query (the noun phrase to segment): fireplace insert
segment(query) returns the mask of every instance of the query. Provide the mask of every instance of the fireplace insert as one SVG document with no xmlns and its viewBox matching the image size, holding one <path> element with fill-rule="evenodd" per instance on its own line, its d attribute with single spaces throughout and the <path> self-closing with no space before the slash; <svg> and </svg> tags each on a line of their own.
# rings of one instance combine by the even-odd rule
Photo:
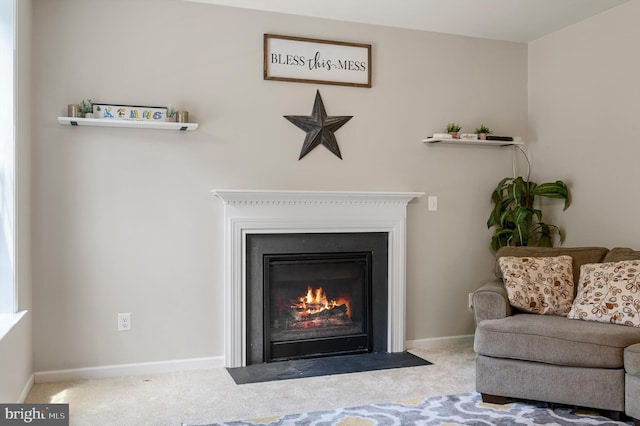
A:
<svg viewBox="0 0 640 426">
<path fill-rule="evenodd" d="M 320 234 L 256 234 L 247 236 L 247 364 L 332 355 L 387 351 L 387 233 L 325 233 Z"/>
<path fill-rule="evenodd" d="M 370 271 L 371 253 L 333 253 L 329 254 L 312 254 L 268 255 L 264 257 L 264 272 L 265 300 L 264 315 L 265 357 L 268 361 L 328 354 L 370 352 L 369 322 L 371 305 L 368 295 L 371 290 Z"/>
</svg>

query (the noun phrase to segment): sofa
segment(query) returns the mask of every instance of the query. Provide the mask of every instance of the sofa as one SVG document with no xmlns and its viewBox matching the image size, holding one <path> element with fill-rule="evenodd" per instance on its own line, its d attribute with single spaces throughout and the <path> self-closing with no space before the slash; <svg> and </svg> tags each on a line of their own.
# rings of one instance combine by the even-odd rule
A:
<svg viewBox="0 0 640 426">
<path fill-rule="evenodd" d="M 572 307 L 573 316 L 532 313 L 525 308 L 512 306 L 514 290 L 509 293 L 501 268 L 511 259 L 524 260 L 570 256 L 571 274 L 574 285 L 572 299 L 577 296 L 593 297 L 593 292 L 586 291 L 591 280 L 588 274 L 589 266 L 596 270 L 609 267 L 610 262 L 625 262 L 633 266 L 640 258 L 640 252 L 625 248 L 582 247 L 566 248 L 503 247 L 496 254 L 496 279 L 489 281 L 473 293 L 472 300 L 476 327 L 474 346 L 476 354 L 476 388 L 485 402 L 503 404 L 515 399 L 533 400 L 596 409 L 603 415 L 618 420 L 630 417 L 636 426 L 640 426 L 640 327 L 575 318 L 578 308 Z M 585 277 L 581 283 L 581 268 L 585 264 Z M 588 316 L 588 309 L 581 313 Z"/>
</svg>

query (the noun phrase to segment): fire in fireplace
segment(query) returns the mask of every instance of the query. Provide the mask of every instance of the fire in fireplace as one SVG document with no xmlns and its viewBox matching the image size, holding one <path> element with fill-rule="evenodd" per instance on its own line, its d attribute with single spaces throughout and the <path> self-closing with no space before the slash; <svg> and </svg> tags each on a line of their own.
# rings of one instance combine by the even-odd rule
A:
<svg viewBox="0 0 640 426">
<path fill-rule="evenodd" d="M 369 253 L 333 253 L 329 254 L 296 254 L 265 256 L 265 302 L 266 322 L 269 326 L 265 328 L 266 355 L 268 360 L 287 359 L 327 353 L 353 353 L 369 351 L 369 330 L 370 304 L 367 297 L 370 293 L 370 267 L 371 257 Z"/>
<path fill-rule="evenodd" d="M 248 266 L 247 277 L 247 356 L 248 364 L 318 356 L 379 351 L 386 351 L 387 321 L 387 236 L 383 233 L 350 233 L 346 234 L 283 234 L 249 235 L 247 239 Z"/>
<path fill-rule="evenodd" d="M 276 319 L 272 327 L 276 330 L 283 328 L 284 331 L 289 330 L 330 328 L 343 327 L 351 324 L 350 300 L 349 296 L 342 296 L 337 299 L 328 299 L 322 287 L 315 289 L 308 285 L 306 294 L 298 299 L 293 299 L 287 308 L 278 310 L 282 313 L 285 312 L 285 319 L 282 324 Z M 287 319 L 286 316 L 292 317 Z"/>
<path fill-rule="evenodd" d="M 279 314 L 272 322 L 272 336 L 273 340 L 293 338 L 302 333 L 312 337 L 321 337 L 334 334 L 341 334 L 341 331 L 347 331 L 362 332 L 362 324 L 352 322 L 351 315 L 349 297 L 345 296 L 335 299 L 328 300 L 322 288 L 314 289 L 308 287 L 307 294 L 297 300 L 293 299 L 291 303 L 286 309 L 278 308 Z"/>
</svg>

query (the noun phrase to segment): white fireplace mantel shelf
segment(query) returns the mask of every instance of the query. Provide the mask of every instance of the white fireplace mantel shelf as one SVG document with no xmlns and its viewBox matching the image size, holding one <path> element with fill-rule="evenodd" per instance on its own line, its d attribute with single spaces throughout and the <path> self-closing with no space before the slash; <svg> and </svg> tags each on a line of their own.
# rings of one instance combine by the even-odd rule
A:
<svg viewBox="0 0 640 426">
<path fill-rule="evenodd" d="M 225 354 L 226 367 L 238 367 L 246 365 L 246 252 L 246 235 L 258 233 L 324 233 L 347 232 L 386 232 L 388 236 L 388 299 L 389 303 L 388 318 L 388 338 L 387 347 L 389 352 L 399 352 L 404 351 L 406 291 L 405 265 L 406 249 L 406 207 L 413 199 L 423 196 L 423 192 L 377 192 L 266 190 L 238 190 L 223 189 L 210 191 L 224 202 L 224 222 Z"/>
<path fill-rule="evenodd" d="M 220 198 L 227 204 L 242 203 L 348 203 L 401 203 L 406 204 L 415 198 L 423 196 L 424 192 L 376 192 L 354 191 L 311 191 L 289 190 L 223 190 L 213 190 L 212 193 Z"/>
</svg>

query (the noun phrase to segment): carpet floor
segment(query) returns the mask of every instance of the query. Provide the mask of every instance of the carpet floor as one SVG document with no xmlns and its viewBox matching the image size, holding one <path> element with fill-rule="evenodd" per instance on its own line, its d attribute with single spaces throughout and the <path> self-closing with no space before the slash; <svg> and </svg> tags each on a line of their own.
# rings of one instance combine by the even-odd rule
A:
<svg viewBox="0 0 640 426">
<path fill-rule="evenodd" d="M 178 426 L 183 423 L 198 424 L 300 413 L 401 400 L 420 399 L 431 396 L 457 394 L 475 391 L 475 355 L 470 341 L 431 349 L 414 349 L 410 352 L 434 363 L 431 365 L 297 379 L 237 385 L 225 368 L 146 375 L 35 384 L 27 399 L 27 403 L 70 403 L 70 425 L 79 426 L 135 425 L 140 426 Z"/>
<path fill-rule="evenodd" d="M 548 404 L 537 402 L 519 402 L 503 405 L 484 404 L 477 392 L 456 395 L 433 397 L 421 400 L 366 405 L 354 407 L 294 414 L 277 417 L 217 423 L 212 423 L 205 426 L 281 426 L 294 425 L 317 426 L 360 426 L 407 425 L 424 426 L 461 425 L 480 426 L 484 425 L 509 426 L 526 426 L 543 425 L 566 426 L 588 425 L 609 426 L 628 425 L 632 423 L 618 422 L 601 416 L 596 412 L 582 411 L 567 407 L 551 408 Z"/>
</svg>

